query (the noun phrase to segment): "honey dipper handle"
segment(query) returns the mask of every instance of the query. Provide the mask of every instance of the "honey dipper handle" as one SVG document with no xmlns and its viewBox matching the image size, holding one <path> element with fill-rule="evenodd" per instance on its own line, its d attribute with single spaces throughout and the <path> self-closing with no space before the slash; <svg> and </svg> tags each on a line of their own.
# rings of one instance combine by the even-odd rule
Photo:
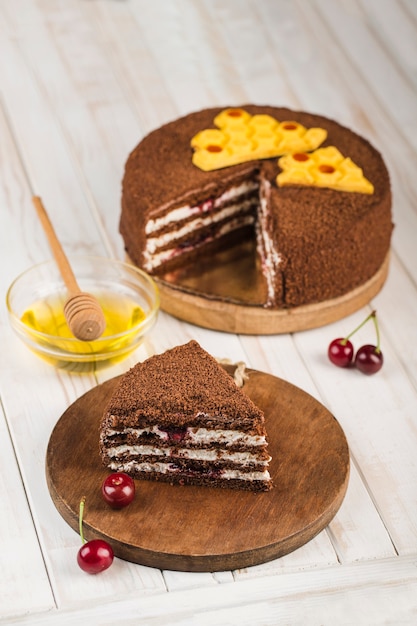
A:
<svg viewBox="0 0 417 626">
<path fill-rule="evenodd" d="M 32 199 L 37 212 L 49 242 L 50 246 L 63 279 L 68 289 L 71 294 L 76 294 L 80 292 L 80 289 L 68 260 L 56 235 L 54 229 L 40 197 L 34 196 Z"/>
</svg>

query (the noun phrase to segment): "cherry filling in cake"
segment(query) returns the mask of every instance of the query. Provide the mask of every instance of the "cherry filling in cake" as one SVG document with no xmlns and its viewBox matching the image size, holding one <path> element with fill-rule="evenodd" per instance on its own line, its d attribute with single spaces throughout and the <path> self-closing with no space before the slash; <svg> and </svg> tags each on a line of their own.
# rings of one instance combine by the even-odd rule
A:
<svg viewBox="0 0 417 626">
<path fill-rule="evenodd" d="M 170 261 L 244 227 L 254 225 L 256 218 L 256 212 L 259 202 L 259 181 L 254 179 L 229 188 L 216 198 L 210 198 L 194 206 L 185 204 L 168 212 L 162 217 L 151 219 L 147 222 L 145 230 L 146 236 L 146 241 L 144 253 L 144 269 L 150 272 L 164 271 L 166 264 Z"/>
<path fill-rule="evenodd" d="M 188 429 L 184 426 L 180 427 L 168 426 L 159 430 L 166 433 L 169 441 L 175 443 L 182 441 L 186 437 Z"/>
</svg>

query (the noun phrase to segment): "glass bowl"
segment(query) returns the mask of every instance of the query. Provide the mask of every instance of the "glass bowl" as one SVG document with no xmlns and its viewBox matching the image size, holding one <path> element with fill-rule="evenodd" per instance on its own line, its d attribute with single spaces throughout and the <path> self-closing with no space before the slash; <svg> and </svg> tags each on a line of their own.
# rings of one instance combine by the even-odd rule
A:
<svg viewBox="0 0 417 626">
<path fill-rule="evenodd" d="M 121 360 L 138 347 L 156 321 L 160 303 L 158 287 L 151 277 L 135 266 L 108 258 L 81 256 L 68 258 L 81 290 L 93 294 L 101 304 L 106 320 L 106 329 L 101 337 L 91 342 L 80 341 L 71 334 L 63 314 L 63 309 L 68 293 L 55 261 L 51 260 L 32 267 L 17 277 L 8 289 L 6 303 L 12 328 L 24 343 L 38 355 L 57 367 L 77 372 L 87 372 L 111 365 Z"/>
</svg>

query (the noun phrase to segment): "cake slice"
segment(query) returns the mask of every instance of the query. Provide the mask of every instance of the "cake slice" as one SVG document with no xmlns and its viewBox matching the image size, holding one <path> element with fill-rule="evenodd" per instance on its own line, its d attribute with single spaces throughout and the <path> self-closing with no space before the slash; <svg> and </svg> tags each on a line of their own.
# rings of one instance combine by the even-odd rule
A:
<svg viewBox="0 0 417 626">
<path fill-rule="evenodd" d="M 123 376 L 107 406 L 100 427 L 100 451 L 103 464 L 113 471 L 123 471 L 135 478 L 177 483 L 260 491 L 269 490 L 272 485 L 268 467 L 270 459 L 267 448 L 264 414 L 237 385 L 232 377 L 194 340 L 136 365 Z"/>
</svg>

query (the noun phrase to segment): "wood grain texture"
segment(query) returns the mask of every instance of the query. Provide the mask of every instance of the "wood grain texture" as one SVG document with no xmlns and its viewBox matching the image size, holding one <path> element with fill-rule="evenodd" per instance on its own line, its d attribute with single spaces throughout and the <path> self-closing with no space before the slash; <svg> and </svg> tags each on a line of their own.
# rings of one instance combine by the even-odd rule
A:
<svg viewBox="0 0 417 626">
<path fill-rule="evenodd" d="M 121 511 L 113 511 L 101 499 L 100 484 L 108 472 L 102 466 L 98 451 L 98 429 L 101 416 L 119 378 L 112 379 L 88 392 L 67 409 L 53 430 L 47 450 L 46 471 L 49 490 L 59 512 L 74 529 L 78 530 L 78 512 L 80 499 L 84 494 L 87 500 L 84 524 L 86 536 L 105 538 L 111 542 L 116 555 L 127 560 L 158 568 L 188 571 L 211 571 L 242 568 L 271 560 L 294 550 L 310 540 L 328 524 L 339 509 L 346 491 L 349 473 L 349 450 L 343 431 L 331 413 L 312 397 L 289 383 L 264 373 L 249 369 L 249 378 L 243 389 L 265 413 L 271 460 L 270 469 L 274 487 L 270 492 L 258 494 L 226 489 L 175 486 L 149 481 L 136 481 L 137 494 L 133 504 Z M 231 373 L 234 366 L 225 366 Z"/>
</svg>

